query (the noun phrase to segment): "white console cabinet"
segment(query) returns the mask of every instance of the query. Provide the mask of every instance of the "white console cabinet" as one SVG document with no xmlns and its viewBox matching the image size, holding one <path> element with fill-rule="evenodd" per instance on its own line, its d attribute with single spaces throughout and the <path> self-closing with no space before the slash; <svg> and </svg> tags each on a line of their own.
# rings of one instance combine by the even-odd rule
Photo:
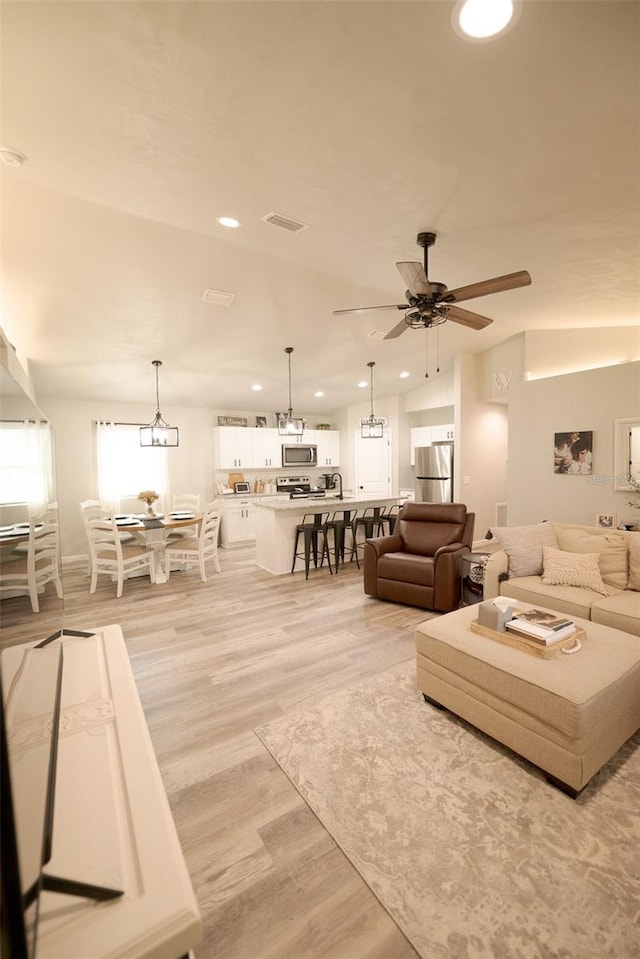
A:
<svg viewBox="0 0 640 959">
<path fill-rule="evenodd" d="M 46 874 L 121 890 L 120 898 L 100 902 L 51 891 L 41 893 L 36 952 L 38 959 L 180 959 L 201 939 L 201 920 L 134 680 L 120 626 L 112 625 L 86 630 L 89 636 L 57 638 L 54 642 L 63 644 L 62 690 L 51 858 L 45 869 Z M 6 713 L 11 759 L 10 770 L 18 777 L 32 774 L 28 756 L 40 746 L 38 719 L 27 706 L 33 696 L 28 657 L 38 653 L 30 643 L 2 650 L 2 671 Z M 20 838 L 20 813 L 16 809 L 17 831 Z"/>
</svg>

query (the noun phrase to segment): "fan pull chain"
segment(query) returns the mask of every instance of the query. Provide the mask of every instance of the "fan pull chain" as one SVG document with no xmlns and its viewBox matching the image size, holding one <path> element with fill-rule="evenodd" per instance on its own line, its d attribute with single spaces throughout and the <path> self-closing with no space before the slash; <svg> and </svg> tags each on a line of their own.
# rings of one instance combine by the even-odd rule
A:
<svg viewBox="0 0 640 959">
<path fill-rule="evenodd" d="M 436 329 L 436 373 L 440 373 L 439 360 L 439 324 Z"/>
<path fill-rule="evenodd" d="M 429 332 L 428 328 L 425 328 L 425 378 L 429 378 L 428 368 L 429 362 Z"/>
</svg>

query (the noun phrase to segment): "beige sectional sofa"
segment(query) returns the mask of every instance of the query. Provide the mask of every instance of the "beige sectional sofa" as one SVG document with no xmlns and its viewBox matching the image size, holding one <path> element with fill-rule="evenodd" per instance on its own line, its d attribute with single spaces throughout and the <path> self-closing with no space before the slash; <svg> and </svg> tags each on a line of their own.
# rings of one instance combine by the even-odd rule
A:
<svg viewBox="0 0 640 959">
<path fill-rule="evenodd" d="M 503 595 L 534 605 L 549 608 L 640 636 L 640 532 L 616 530 L 553 522 L 546 522 L 523 527 L 496 527 L 491 530 L 493 549 L 486 564 L 484 580 L 484 600 Z"/>
</svg>

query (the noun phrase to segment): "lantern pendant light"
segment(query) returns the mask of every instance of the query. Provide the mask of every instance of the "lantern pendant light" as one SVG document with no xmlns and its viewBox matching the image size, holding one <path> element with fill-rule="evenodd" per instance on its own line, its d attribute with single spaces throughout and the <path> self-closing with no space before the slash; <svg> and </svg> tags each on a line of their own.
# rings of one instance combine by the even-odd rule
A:
<svg viewBox="0 0 640 959">
<path fill-rule="evenodd" d="M 179 432 L 177 427 L 173 427 L 166 423 L 162 417 L 160 410 L 159 397 L 158 371 L 163 362 L 159 360 L 153 360 L 151 365 L 155 366 L 156 386 L 156 413 L 152 422 L 145 426 L 140 427 L 140 446 L 147 447 L 178 447 L 179 443 Z"/>
<path fill-rule="evenodd" d="M 294 416 L 292 408 L 291 391 L 291 355 L 293 351 L 293 347 L 288 347 L 283 350 L 288 356 L 288 373 L 289 395 L 289 405 L 287 415 L 277 414 L 278 428 L 279 435 L 302 435 L 304 427 L 303 419 L 299 417 Z"/>
<path fill-rule="evenodd" d="M 370 399 L 371 405 L 370 414 L 368 419 L 361 419 L 361 438 L 383 438 L 384 420 L 375 417 L 373 407 L 373 369 L 376 364 L 372 361 L 367 364 L 370 369 Z"/>
</svg>

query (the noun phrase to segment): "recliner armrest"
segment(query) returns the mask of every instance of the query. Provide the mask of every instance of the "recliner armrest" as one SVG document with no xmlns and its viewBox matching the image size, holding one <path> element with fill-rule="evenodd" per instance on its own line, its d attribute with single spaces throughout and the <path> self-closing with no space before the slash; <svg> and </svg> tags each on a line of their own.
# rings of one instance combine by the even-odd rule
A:
<svg viewBox="0 0 640 959">
<path fill-rule="evenodd" d="M 377 537 L 366 541 L 373 549 L 378 559 L 386 553 L 403 551 L 404 545 L 402 538 L 397 534 L 390 534 L 392 535 Z"/>
</svg>

